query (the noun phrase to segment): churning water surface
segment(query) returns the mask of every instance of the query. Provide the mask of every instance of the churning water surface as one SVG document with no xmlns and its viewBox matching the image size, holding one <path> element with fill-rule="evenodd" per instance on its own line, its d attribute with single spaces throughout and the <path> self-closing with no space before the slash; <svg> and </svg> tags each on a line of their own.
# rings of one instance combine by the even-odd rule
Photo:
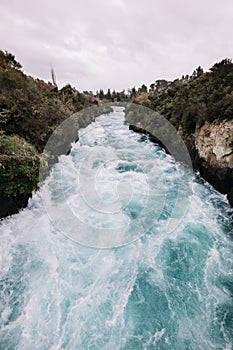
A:
<svg viewBox="0 0 233 350">
<path fill-rule="evenodd" d="M 146 137 L 133 133 L 124 123 L 124 113 L 116 111 L 108 115 L 103 115 L 85 129 L 80 131 L 80 141 L 73 145 L 70 155 L 61 157 L 43 186 L 31 199 L 27 208 L 18 214 L 3 220 L 0 226 L 1 256 L 0 297 L 0 350 L 90 349 L 123 350 L 159 349 L 184 350 L 232 349 L 233 339 L 233 253 L 232 230 L 230 219 L 232 212 L 223 196 L 168 155 L 158 146 L 151 143 Z M 95 230 L 116 228 L 124 235 L 133 236 L 132 243 L 117 248 L 101 249 L 84 246 L 68 238 L 74 230 L 79 238 L 79 226 L 68 219 L 69 211 L 77 215 L 79 220 L 90 227 L 90 240 L 95 238 Z M 96 210 L 90 203 L 96 192 L 105 205 L 121 200 L 121 205 L 116 212 Z M 60 231 L 46 211 L 43 198 L 49 199 L 52 206 L 60 218 Z M 169 229 L 167 224 L 177 203 L 178 195 L 183 205 L 179 204 L 179 219 L 173 229 Z M 140 224 L 140 215 L 149 215 L 148 225 Z M 111 157 L 105 157 L 105 147 L 112 147 Z M 77 172 L 82 165 L 81 182 L 77 180 Z M 88 200 L 82 199 L 82 187 Z M 80 237 L 89 234 L 85 230 Z M 95 187 L 90 183 L 95 179 Z"/>
</svg>

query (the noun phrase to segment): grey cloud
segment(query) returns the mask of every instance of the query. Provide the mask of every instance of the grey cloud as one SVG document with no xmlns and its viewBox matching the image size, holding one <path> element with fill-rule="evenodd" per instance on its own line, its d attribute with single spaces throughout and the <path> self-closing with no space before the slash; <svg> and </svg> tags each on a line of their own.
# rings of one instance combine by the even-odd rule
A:
<svg viewBox="0 0 233 350">
<path fill-rule="evenodd" d="M 173 79 L 184 74 L 190 74 L 200 64 L 206 69 L 215 62 L 227 57 L 232 57 L 233 45 L 232 41 L 233 3 L 229 0 L 215 1 L 153 0 L 103 0 L 99 3 L 92 0 L 68 0 L 64 2 L 42 0 L 41 2 L 4 0 L 1 2 L 0 21 L 0 36 L 1 48 L 12 52 L 23 65 L 25 72 L 49 81 L 50 77 L 50 63 L 54 67 L 60 87 L 69 82 L 81 90 L 91 90 L 112 88 L 119 89 L 140 85 L 144 83 L 148 84 L 159 78 Z"/>
</svg>

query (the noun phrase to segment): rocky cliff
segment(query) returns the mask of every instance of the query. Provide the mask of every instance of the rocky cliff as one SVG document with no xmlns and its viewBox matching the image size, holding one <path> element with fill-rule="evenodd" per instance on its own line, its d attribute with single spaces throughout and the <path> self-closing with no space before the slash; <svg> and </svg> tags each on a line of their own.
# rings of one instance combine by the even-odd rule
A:
<svg viewBox="0 0 233 350">
<path fill-rule="evenodd" d="M 178 132 L 185 143 L 189 152 L 194 171 L 199 171 L 201 176 L 220 192 L 227 195 L 230 204 L 233 206 L 233 120 L 227 120 L 219 121 L 207 122 L 197 128 L 194 133 L 188 135 L 184 131 L 181 125 L 178 129 Z M 154 137 L 153 133 L 147 131 L 152 129 L 148 117 L 143 127 L 139 121 L 136 126 L 131 123 L 129 112 L 126 112 L 126 121 L 130 124 L 130 128 L 136 132 L 148 134 L 152 142 L 159 143 L 169 153 L 168 149 L 158 139 Z"/>
<path fill-rule="evenodd" d="M 201 175 L 219 191 L 227 195 L 230 203 L 233 207 L 233 120 L 224 120 L 222 121 L 216 121 L 212 123 L 207 122 L 195 132 L 193 139 L 194 143 L 194 148 L 196 151 L 195 158 L 191 156 L 195 160 L 194 167 L 200 171 Z"/>
</svg>

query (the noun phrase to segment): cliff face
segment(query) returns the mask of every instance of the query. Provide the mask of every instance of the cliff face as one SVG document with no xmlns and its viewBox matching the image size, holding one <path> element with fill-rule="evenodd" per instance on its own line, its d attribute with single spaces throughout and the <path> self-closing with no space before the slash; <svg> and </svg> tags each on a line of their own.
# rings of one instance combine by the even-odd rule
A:
<svg viewBox="0 0 233 350">
<path fill-rule="evenodd" d="M 222 120 L 224 121 L 205 122 L 202 126 L 198 127 L 194 133 L 187 135 L 182 128 L 182 126 L 179 127 L 178 132 L 184 141 L 188 149 L 194 170 L 199 171 L 201 176 L 220 192 L 227 195 L 230 204 L 233 206 L 233 120 Z M 145 133 L 149 134 L 151 140 L 156 143 L 160 143 L 144 128 L 142 128 L 140 123 L 137 123 L 137 126 L 130 124 L 130 129 L 140 133 Z M 161 145 L 166 149 L 163 144 Z"/>
<path fill-rule="evenodd" d="M 195 145 L 199 155 L 203 160 L 207 161 L 210 165 L 219 167 L 220 166 L 224 168 L 233 168 L 233 121 L 224 121 L 222 122 L 215 122 L 211 124 L 207 122 L 197 131 L 195 139 Z"/>
<path fill-rule="evenodd" d="M 200 171 L 200 174 L 211 184 L 222 193 L 227 194 L 230 203 L 233 207 L 233 120 L 224 120 L 222 121 L 216 121 L 212 123 L 207 122 L 202 126 L 191 136 L 185 139 L 187 145 L 190 151 L 191 157 L 193 161 L 194 168 Z"/>
<path fill-rule="evenodd" d="M 194 169 L 199 170 L 201 175 L 218 190 L 223 193 L 228 195 L 228 198 L 233 207 L 233 131 L 233 63 L 231 59 L 225 58 L 221 62 L 214 64 L 206 73 L 199 67 L 193 72 L 192 76 L 187 76 L 173 81 L 159 80 L 152 84 L 149 93 L 142 93 L 142 89 L 139 89 L 132 98 L 132 102 L 148 107 L 166 118 L 179 132 L 187 146 L 191 157 Z"/>
</svg>

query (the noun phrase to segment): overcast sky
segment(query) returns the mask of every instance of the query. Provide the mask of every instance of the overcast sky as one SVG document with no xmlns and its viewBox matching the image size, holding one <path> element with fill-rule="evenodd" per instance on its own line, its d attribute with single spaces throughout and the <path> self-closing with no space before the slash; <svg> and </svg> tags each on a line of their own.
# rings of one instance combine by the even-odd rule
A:
<svg viewBox="0 0 233 350">
<path fill-rule="evenodd" d="M 47 81 L 51 80 L 50 73 L 50 64 L 54 67 L 55 73 L 59 87 L 69 83 L 80 90 L 91 90 L 95 91 L 100 88 L 121 90 L 128 87 L 141 86 L 143 82 L 148 85 L 154 81 L 163 78 L 172 80 L 185 74 L 191 74 L 196 67 L 200 65 L 206 70 L 223 58 L 233 58 L 233 0 L 227 0 L 88 0 L 42 0 L 38 1 L 20 0 L 0 0 L 0 41 L 2 49 L 13 53 L 23 66 L 24 72 Z"/>
</svg>

